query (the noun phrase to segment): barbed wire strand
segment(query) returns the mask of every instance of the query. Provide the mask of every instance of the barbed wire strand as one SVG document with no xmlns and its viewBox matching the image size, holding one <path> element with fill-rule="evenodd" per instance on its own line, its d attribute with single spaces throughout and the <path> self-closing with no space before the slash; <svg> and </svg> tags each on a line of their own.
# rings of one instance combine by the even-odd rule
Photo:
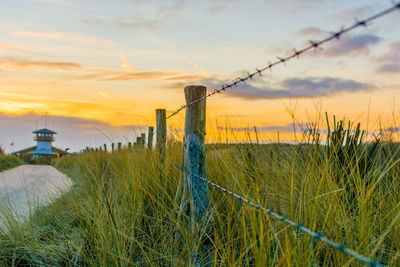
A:
<svg viewBox="0 0 400 267">
<path fill-rule="evenodd" d="M 338 40 L 342 35 L 355 29 L 364 26 L 368 26 L 368 23 L 381 17 L 393 12 L 398 9 L 400 9 L 400 3 L 394 1 L 393 6 L 367 18 L 363 20 L 358 20 L 352 25 L 346 28 L 342 27 L 339 31 L 333 33 L 328 37 L 319 41 L 309 41 L 310 44 L 306 47 L 300 50 L 293 49 L 294 53 L 286 57 L 277 57 L 276 56 L 277 60 L 260 69 L 256 69 L 256 72 L 249 73 L 245 76 L 236 78 L 233 82 L 229 84 L 225 84 L 219 89 L 214 90 L 207 94 L 206 96 L 202 97 L 180 107 L 167 117 L 167 120 L 177 114 L 184 109 L 194 104 L 207 98 L 215 95 L 237 86 L 240 83 L 244 83 L 248 80 L 250 80 L 255 76 L 262 76 L 262 72 L 265 72 L 266 70 L 270 70 L 277 65 L 286 63 L 287 62 L 294 58 L 297 58 L 304 53 L 308 51 L 313 49 L 316 51 L 323 44 L 333 40 Z"/>
<path fill-rule="evenodd" d="M 175 164 L 171 164 L 172 166 L 185 172 L 201 180 L 225 193 L 226 193 L 247 204 L 250 205 L 266 214 L 274 217 L 297 228 L 299 230 L 313 237 L 315 242 L 316 241 L 320 240 L 330 245 L 334 248 L 338 250 L 354 257 L 362 262 L 371 266 L 377 266 L 382 267 L 386 265 L 384 265 L 372 259 L 370 259 L 350 249 L 339 243 L 333 241 L 329 239 L 321 233 L 314 232 L 311 230 L 302 226 L 300 223 L 297 223 L 268 209 L 261 206 L 252 201 L 229 190 L 196 174 L 192 173 L 186 169 L 179 166 Z"/>
</svg>

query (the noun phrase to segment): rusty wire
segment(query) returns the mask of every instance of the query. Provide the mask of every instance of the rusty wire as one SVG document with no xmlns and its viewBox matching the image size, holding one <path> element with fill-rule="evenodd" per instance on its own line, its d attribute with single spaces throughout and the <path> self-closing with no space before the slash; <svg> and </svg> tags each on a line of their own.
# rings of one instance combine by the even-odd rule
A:
<svg viewBox="0 0 400 267">
<path fill-rule="evenodd" d="M 308 46 L 300 50 L 293 49 L 293 53 L 286 57 L 277 57 L 277 60 L 260 69 L 256 69 L 256 71 L 249 73 L 245 76 L 236 78 L 233 82 L 229 84 L 225 84 L 220 88 L 209 92 L 206 96 L 202 97 L 180 107 L 167 117 L 168 119 L 179 113 L 182 110 L 190 106 L 207 98 L 235 87 L 240 83 L 244 83 L 248 80 L 250 80 L 255 76 L 262 76 L 261 73 L 267 70 L 272 70 L 273 67 L 280 64 L 284 64 L 294 58 L 297 58 L 304 53 L 308 51 L 313 49 L 316 51 L 323 44 L 333 40 L 338 40 L 343 34 L 351 31 L 357 28 L 364 26 L 364 27 L 368 26 L 368 23 L 381 17 L 393 12 L 398 9 L 400 9 L 400 3 L 394 2 L 392 6 L 363 20 L 358 20 L 352 25 L 348 27 L 343 27 L 338 31 L 334 32 L 328 37 L 319 41 L 310 41 Z"/>
<path fill-rule="evenodd" d="M 377 261 L 364 256 L 349 248 L 340 243 L 335 242 L 324 235 L 320 233 L 314 231 L 305 227 L 301 224 L 293 221 L 285 217 L 250 200 L 227 189 L 211 181 L 192 172 L 175 164 L 170 164 L 178 169 L 183 171 L 188 174 L 208 184 L 224 193 L 228 194 L 233 197 L 240 201 L 249 205 L 255 208 L 256 210 L 280 220 L 281 222 L 286 223 L 297 228 L 298 230 L 311 236 L 314 240 L 314 242 L 319 240 L 326 243 L 334 248 L 355 258 L 362 262 L 371 266 L 383 267 L 386 266 Z"/>
</svg>

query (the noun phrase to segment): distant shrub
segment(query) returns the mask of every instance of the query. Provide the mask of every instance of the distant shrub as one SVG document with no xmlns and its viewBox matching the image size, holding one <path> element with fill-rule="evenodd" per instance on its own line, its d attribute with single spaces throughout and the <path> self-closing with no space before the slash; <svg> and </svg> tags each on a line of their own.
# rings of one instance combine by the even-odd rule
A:
<svg viewBox="0 0 400 267">
<path fill-rule="evenodd" d="M 12 155 L 10 155 L 0 154 L 0 171 L 2 171 L 16 167 L 24 164 L 24 161 L 16 156 Z"/>
</svg>

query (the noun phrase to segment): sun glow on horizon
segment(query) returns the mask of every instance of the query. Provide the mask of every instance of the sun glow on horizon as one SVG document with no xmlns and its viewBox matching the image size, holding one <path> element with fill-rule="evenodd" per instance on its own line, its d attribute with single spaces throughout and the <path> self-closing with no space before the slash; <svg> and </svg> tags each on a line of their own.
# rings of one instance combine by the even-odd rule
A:
<svg viewBox="0 0 400 267">
<path fill-rule="evenodd" d="M 296 3 L 296 12 L 292 12 L 292 2 L 288 0 L 273 4 L 265 1 L 242 3 L 239 8 L 237 1 L 218 3 L 211 1 L 187 2 L 173 1 L 174 5 L 170 6 L 151 1 L 122 1 L 119 6 L 110 6 L 106 0 L 99 0 L 95 7 L 90 3 L 74 0 L 53 2 L 30 0 L 22 0 L 24 6 L 8 0 L 0 12 L 3 28 L 0 35 L 0 114 L 23 117 L 30 114 L 39 115 L 45 112 L 54 117 L 91 121 L 117 132 L 127 126 L 132 127 L 155 126 L 155 108 L 165 108 L 169 114 L 184 103 L 183 87 L 192 84 L 202 84 L 213 90 L 232 80 L 267 64 L 269 59 L 293 53 L 292 47 L 302 48 L 307 40 L 321 40 L 336 26 L 353 24 L 352 16 L 362 18 L 388 7 L 381 1 L 348 1 L 340 0 L 340 4 L 325 3 L 313 4 Z M 250 125 L 265 130 L 266 139 L 277 140 L 277 133 L 280 129 L 280 138 L 291 140 L 296 137 L 284 128 L 293 123 L 306 123 L 320 120 L 324 113 L 359 122 L 367 128 L 381 124 L 391 128 L 397 121 L 400 80 L 399 76 L 400 32 L 397 26 L 398 15 L 390 15 L 365 28 L 350 33 L 316 51 L 291 61 L 222 94 L 207 100 L 207 123 L 208 139 L 211 143 L 219 138 L 218 127 L 244 128 Z M 183 112 L 169 120 L 168 125 L 179 132 L 183 130 L 184 116 Z M 255 25 L 279 23 L 279 30 L 263 29 L 268 34 L 261 34 Z M 249 137 L 240 130 L 229 133 L 231 140 L 245 140 Z M 32 7 L 42 11 L 32 14 Z M 19 13 L 18 19 L 10 15 Z"/>
</svg>

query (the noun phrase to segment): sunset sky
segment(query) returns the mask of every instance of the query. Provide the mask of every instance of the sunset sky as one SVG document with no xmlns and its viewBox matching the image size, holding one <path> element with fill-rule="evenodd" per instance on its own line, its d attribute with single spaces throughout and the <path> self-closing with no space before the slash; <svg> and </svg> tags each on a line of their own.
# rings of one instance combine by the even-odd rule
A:
<svg viewBox="0 0 400 267">
<path fill-rule="evenodd" d="M 33 145 L 32 131 L 45 125 L 44 113 L 48 112 L 47 127 L 59 132 L 54 146 L 78 151 L 86 146 L 99 146 L 104 143 L 132 141 L 139 134 L 155 123 L 155 108 L 166 108 L 168 114 L 184 103 L 183 86 L 193 84 L 206 85 L 210 91 L 239 76 L 263 67 L 278 56 L 285 56 L 307 45 L 308 40 L 319 40 L 344 26 L 352 25 L 356 18 L 362 19 L 391 6 L 391 1 L 373 0 L 322 0 L 318 1 L 302 0 L 201 0 L 195 1 L 109 0 L 2 0 L 0 11 L 0 145 L 9 152 Z M 244 127 L 257 126 L 267 139 L 273 140 L 278 132 L 290 140 L 294 113 L 296 123 L 311 123 L 326 111 L 332 116 L 345 117 L 361 123 L 371 131 L 379 128 L 395 127 L 400 102 L 400 12 L 397 11 L 374 22 L 368 27 L 358 29 L 327 45 L 317 52 L 312 52 L 276 68 L 251 82 L 207 100 L 208 140 L 215 141 L 217 127 L 231 127 L 238 133 Z M 184 111 L 167 122 L 170 127 L 179 131 L 183 126 Z"/>
</svg>

